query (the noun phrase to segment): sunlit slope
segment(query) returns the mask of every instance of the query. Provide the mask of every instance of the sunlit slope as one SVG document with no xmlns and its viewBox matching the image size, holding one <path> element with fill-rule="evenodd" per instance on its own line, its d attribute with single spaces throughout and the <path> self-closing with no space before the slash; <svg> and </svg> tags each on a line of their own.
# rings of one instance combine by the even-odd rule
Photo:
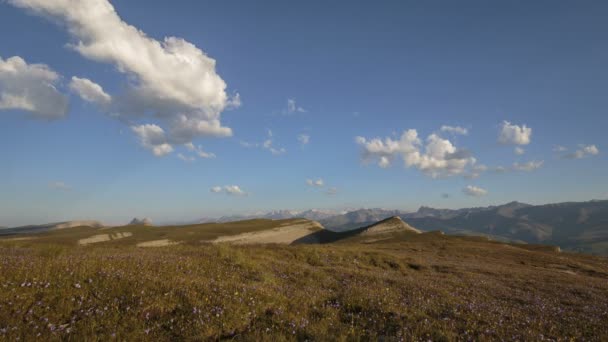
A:
<svg viewBox="0 0 608 342">
<path fill-rule="evenodd" d="M 224 223 L 212 223 L 176 226 L 165 226 L 159 227 L 144 225 L 131 225 L 107 228 L 76 227 L 33 234 L 22 234 L 0 237 L 0 243 L 9 244 L 17 244 L 21 246 L 40 244 L 56 244 L 76 246 L 125 246 L 156 247 L 175 244 L 198 245 L 205 242 L 211 242 L 221 237 L 225 238 L 246 233 L 251 233 L 276 229 L 289 229 L 292 225 L 297 229 L 304 223 L 312 221 L 295 219 L 279 220 L 256 219 L 243 221 Z"/>
</svg>

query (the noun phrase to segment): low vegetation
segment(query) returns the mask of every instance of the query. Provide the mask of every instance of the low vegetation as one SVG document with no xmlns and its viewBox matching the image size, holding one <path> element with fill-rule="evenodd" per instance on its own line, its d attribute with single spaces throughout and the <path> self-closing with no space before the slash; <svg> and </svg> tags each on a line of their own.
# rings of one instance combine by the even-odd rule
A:
<svg viewBox="0 0 608 342">
<path fill-rule="evenodd" d="M 297 245 L 233 246 L 221 244 L 192 243 L 153 248 L 139 248 L 125 242 L 138 236 L 135 230 L 133 235 L 119 240 L 84 246 L 64 243 L 57 237 L 54 243 L 36 243 L 26 240 L 10 240 L 0 243 L 0 340 L 175 340 L 243 339 L 248 340 L 445 340 L 608 340 L 608 262 L 605 258 L 558 252 L 542 247 L 506 245 L 477 238 L 451 237 L 438 234 L 406 234 L 376 243 L 345 242 L 322 245 Z M 150 240 L 168 238 L 151 235 Z"/>
</svg>

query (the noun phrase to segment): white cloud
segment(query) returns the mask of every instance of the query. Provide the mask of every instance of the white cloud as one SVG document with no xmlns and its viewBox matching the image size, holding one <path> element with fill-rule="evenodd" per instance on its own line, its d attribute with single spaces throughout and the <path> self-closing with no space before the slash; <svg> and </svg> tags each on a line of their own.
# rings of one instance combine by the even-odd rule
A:
<svg viewBox="0 0 608 342">
<path fill-rule="evenodd" d="M 111 103 L 112 99 L 111 96 L 106 93 L 101 86 L 95 83 L 88 79 L 84 78 L 80 78 L 74 76 L 71 81 L 69 85 L 70 89 L 80 96 L 84 100 L 98 105 L 105 106 Z"/>
<path fill-rule="evenodd" d="M 245 196 L 249 194 L 242 190 L 239 186 L 235 185 L 227 185 L 223 187 L 219 186 L 214 186 L 209 190 L 213 193 L 223 193 L 228 195 L 237 196 Z"/>
<path fill-rule="evenodd" d="M 457 149 L 450 141 L 435 134 L 429 135 L 426 140 L 426 145 L 424 146 L 415 129 L 409 129 L 402 134 L 399 140 L 394 140 L 389 137 L 383 139 L 377 138 L 369 139 L 359 136 L 355 138 L 356 143 L 362 147 L 362 160 L 365 162 L 377 161 L 378 165 L 383 168 L 389 167 L 394 159 L 399 156 L 403 159 L 406 167 L 413 167 L 433 178 L 438 178 L 462 174 L 476 163 L 476 159 L 467 151 L 462 149 Z"/>
<path fill-rule="evenodd" d="M 444 125 L 439 129 L 443 132 L 446 132 L 454 134 L 464 135 L 468 135 L 468 130 L 465 128 L 458 126 L 452 126 Z"/>
<path fill-rule="evenodd" d="M 27 64 L 25 60 L 18 56 L 14 56 L 4 60 L 0 56 L 0 110 L 21 110 L 29 112 L 33 118 L 48 119 L 57 119 L 65 116 L 68 108 L 68 100 L 66 96 L 58 91 L 56 87 L 61 79 L 60 75 L 43 64 Z"/>
<path fill-rule="evenodd" d="M 297 113 L 295 112 L 304 113 L 308 111 L 297 105 L 295 99 L 288 99 L 287 102 L 287 107 L 285 112 L 283 113 L 288 114 Z"/>
<path fill-rule="evenodd" d="M 311 179 L 307 179 L 306 182 L 309 186 L 318 187 L 322 187 L 324 186 L 324 182 L 323 179 L 320 178 L 315 180 Z"/>
<path fill-rule="evenodd" d="M 381 156 L 378 163 L 379 167 L 384 168 L 388 168 L 391 164 L 391 160 L 386 156 Z"/>
<path fill-rule="evenodd" d="M 242 190 L 241 190 L 239 186 L 233 185 L 229 185 L 231 186 L 225 186 L 224 189 L 226 192 L 227 193 L 231 195 L 236 195 L 240 196 L 245 195 L 247 194 Z"/>
<path fill-rule="evenodd" d="M 52 189 L 57 190 L 65 190 L 63 191 L 71 190 L 71 186 L 70 186 L 65 183 L 61 181 L 57 181 L 49 183 L 49 187 Z"/>
<path fill-rule="evenodd" d="M 237 91 L 232 97 L 227 100 L 227 108 L 231 109 L 235 109 L 240 107 L 242 106 L 242 102 L 240 96 L 240 95 Z"/>
<path fill-rule="evenodd" d="M 177 156 L 180 159 L 186 162 L 191 162 L 195 161 L 195 157 L 190 156 L 186 156 L 181 153 L 178 153 Z"/>
<path fill-rule="evenodd" d="M 482 164 L 477 164 L 479 165 L 474 165 L 471 169 L 466 175 L 465 173 L 465 178 L 470 179 L 475 179 L 480 177 L 482 173 L 487 171 L 488 167 L 487 166 Z"/>
<path fill-rule="evenodd" d="M 488 191 L 482 188 L 470 185 L 468 185 L 462 190 L 463 192 L 464 193 L 469 196 L 478 197 L 487 195 Z"/>
<path fill-rule="evenodd" d="M 299 134 L 297 140 L 301 143 L 299 144 L 305 145 L 309 143 L 310 141 L 310 136 L 305 134 Z"/>
<path fill-rule="evenodd" d="M 207 159 L 211 158 L 215 158 L 216 156 L 214 153 L 206 152 L 200 145 L 196 146 L 192 143 L 188 143 L 184 145 L 188 150 L 193 152 L 201 158 Z"/>
<path fill-rule="evenodd" d="M 112 96 L 112 102 L 108 109 L 113 115 L 121 118 L 128 122 L 133 118 L 152 116 L 158 118 L 167 126 L 167 140 L 169 144 L 183 144 L 204 136 L 224 137 L 232 135 L 232 129 L 221 126 L 220 115 L 225 108 L 240 106 L 240 95 L 237 93 L 230 99 L 226 93 L 226 84 L 216 71 L 216 62 L 193 44 L 183 39 L 175 37 L 167 37 L 160 41 L 153 39 L 137 28 L 123 21 L 108 0 L 91 0 L 83 1 L 61 0 L 8 0 L 15 6 L 26 9 L 64 24 L 73 39 L 68 46 L 86 58 L 97 62 L 115 65 L 117 71 L 126 75 L 126 92 L 118 96 Z M 61 97 L 46 88 L 48 93 L 52 93 L 59 104 L 50 108 L 65 109 L 65 101 L 60 101 Z M 52 112 L 62 114 L 66 111 L 56 110 Z M 44 111 L 51 111 L 48 107 L 44 107 Z M 40 107 L 35 105 L 34 110 Z"/>
<path fill-rule="evenodd" d="M 514 149 L 514 153 L 517 155 L 522 155 L 526 152 L 525 151 L 523 148 L 519 147 L 515 147 Z"/>
<path fill-rule="evenodd" d="M 281 155 L 286 153 L 288 151 L 284 148 L 278 148 L 270 147 L 269 150 L 273 155 Z"/>
<path fill-rule="evenodd" d="M 169 144 L 168 144 L 164 130 L 160 127 L 156 125 L 152 124 L 144 124 L 146 125 L 131 126 L 132 131 L 136 134 L 139 140 L 141 146 L 145 148 L 150 150 L 156 156 L 163 156 L 172 152 L 174 148 Z"/>
<path fill-rule="evenodd" d="M 544 161 L 528 161 L 530 162 L 522 163 L 517 163 L 517 162 L 513 164 L 513 170 L 520 171 L 528 171 L 526 172 L 532 171 L 538 169 L 542 167 L 544 163 Z"/>
<path fill-rule="evenodd" d="M 599 149 L 594 145 L 589 145 L 587 146 L 583 146 L 582 149 L 583 152 L 588 155 L 595 155 L 599 154 Z"/>
<path fill-rule="evenodd" d="M 579 145 L 579 149 L 571 153 L 568 153 L 561 156 L 562 159 L 579 159 L 599 154 L 599 150 L 596 145 Z"/>
<path fill-rule="evenodd" d="M 498 142 L 503 144 L 526 145 L 530 143 L 531 139 L 532 132 L 532 128 L 526 126 L 525 124 L 521 126 L 515 125 L 507 121 L 503 121 L 500 132 L 499 133 Z"/>
<path fill-rule="evenodd" d="M 261 143 L 253 142 L 240 141 L 240 145 L 247 148 L 257 148 L 259 147 L 263 149 L 268 150 L 271 154 L 276 155 L 281 155 L 287 153 L 286 148 L 282 147 L 277 147 L 274 145 L 273 134 L 272 130 L 267 129 L 267 134 L 268 138 Z"/>
</svg>

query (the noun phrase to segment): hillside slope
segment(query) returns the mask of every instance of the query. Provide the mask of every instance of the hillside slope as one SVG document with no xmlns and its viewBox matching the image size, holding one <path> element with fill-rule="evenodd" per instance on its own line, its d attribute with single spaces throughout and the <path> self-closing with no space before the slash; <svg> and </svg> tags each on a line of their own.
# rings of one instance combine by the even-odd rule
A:
<svg viewBox="0 0 608 342">
<path fill-rule="evenodd" d="M 49 230 L 0 236 L 0 242 L 14 242 L 26 246 L 33 245 L 56 244 L 71 246 L 125 246 L 158 247 L 175 244 L 198 245 L 205 242 L 211 243 L 220 238 L 226 239 L 226 243 L 231 239 L 247 241 L 244 234 L 249 234 L 266 231 L 266 235 L 261 236 L 269 240 L 286 239 L 285 231 L 291 234 L 297 233 L 293 239 L 297 239 L 319 228 L 318 224 L 311 221 L 294 219 L 282 220 L 276 220 L 254 219 L 227 223 L 214 223 L 174 226 L 152 226 L 142 220 L 125 226 L 101 228 L 97 228 L 81 226 L 56 230 Z M 268 234 L 268 232 L 275 232 L 275 234 Z"/>
<path fill-rule="evenodd" d="M 446 218 L 406 214 L 401 216 L 405 221 L 424 230 L 442 230 L 448 233 L 461 234 L 477 234 L 501 237 L 513 241 L 520 241 L 528 243 L 539 243 L 557 245 L 565 249 L 589 253 L 608 255 L 608 201 L 590 201 L 588 202 L 572 202 L 534 206 L 524 205 L 514 202 L 502 206 L 490 207 L 485 210 L 469 211 L 464 211 Z"/>
<path fill-rule="evenodd" d="M 24 234 L 28 234 L 37 233 L 55 230 L 65 229 L 77 227 L 84 227 L 101 228 L 105 226 L 99 221 L 87 220 L 79 220 L 77 221 L 70 221 L 50 223 L 46 224 L 34 225 L 23 226 L 11 228 L 7 228 L 0 230 L 0 235 Z"/>
<path fill-rule="evenodd" d="M 402 238 L 381 241 L 370 243 L 346 242 L 328 245 L 270 246 L 257 245 L 237 246 L 224 244 L 172 245 L 160 248 L 138 248 L 131 244 L 95 244 L 81 249 L 67 245 L 0 243 L 0 340 L 145 340 L 164 341 L 187 340 L 386 340 L 426 341 L 563 340 L 605 341 L 608 337 L 608 259 L 499 243 L 478 238 L 407 232 Z"/>
</svg>

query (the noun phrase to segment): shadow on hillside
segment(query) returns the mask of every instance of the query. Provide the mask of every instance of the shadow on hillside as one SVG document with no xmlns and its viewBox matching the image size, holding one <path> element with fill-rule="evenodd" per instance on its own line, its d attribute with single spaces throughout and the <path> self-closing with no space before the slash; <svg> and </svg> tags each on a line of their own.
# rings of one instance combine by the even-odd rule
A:
<svg viewBox="0 0 608 342">
<path fill-rule="evenodd" d="M 304 244 L 322 244 L 333 243 L 355 237 L 367 229 L 368 227 L 359 228 L 342 232 L 336 232 L 324 229 L 317 231 L 296 240 L 291 243 L 291 245 Z"/>
</svg>

